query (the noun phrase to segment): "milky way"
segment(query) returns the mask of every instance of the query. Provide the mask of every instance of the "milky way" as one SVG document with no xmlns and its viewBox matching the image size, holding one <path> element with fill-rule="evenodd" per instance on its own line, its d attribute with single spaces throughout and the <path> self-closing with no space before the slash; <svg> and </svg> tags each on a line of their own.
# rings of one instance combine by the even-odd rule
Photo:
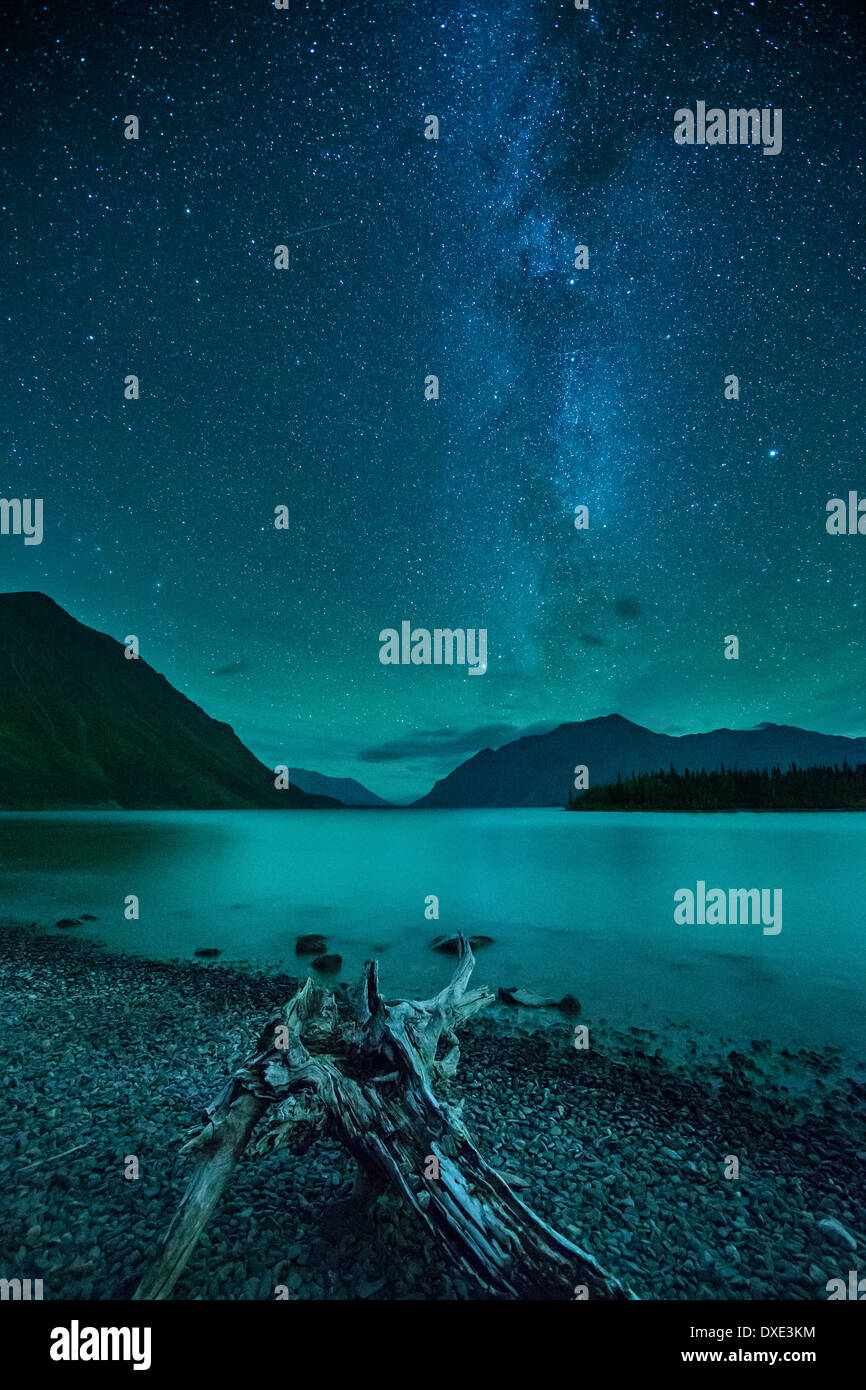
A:
<svg viewBox="0 0 866 1390">
<path fill-rule="evenodd" d="M 854 4 L 656 3 L 424 3 L 154 4 L 96 4 L 31 8 L 9 24 L 4 66 L 7 267 L 3 495 L 44 498 L 43 545 L 0 538 L 0 587 L 44 590 L 84 622 L 120 637 L 136 632 L 144 658 L 216 717 L 228 720 L 260 757 L 369 781 L 382 795 L 418 794 L 462 756 L 524 730 L 616 711 L 666 733 L 772 721 L 863 735 L 864 537 L 827 535 L 826 502 L 866 484 L 861 445 L 864 24 Z M 488 629 L 489 672 L 473 681 L 463 669 L 382 667 L 377 634 L 401 624 Z M 675 144 L 674 111 L 697 103 L 784 111 L 783 150 Z M 740 636 L 740 660 L 723 659 L 726 635 Z M 740 400 L 724 400 L 725 376 L 739 376 Z M 140 400 L 123 399 L 127 375 L 139 376 Z M 139 140 L 123 138 L 126 115 L 139 116 Z M 589 530 L 574 529 L 576 505 L 589 507 Z M 275 246 L 289 248 L 289 269 L 274 269 Z M 288 530 L 272 525 L 279 504 L 289 506 Z M 439 399 L 424 399 L 428 376 L 439 377 Z M 589 268 L 574 268 L 576 246 L 588 247 Z M 424 138 L 429 115 L 439 118 L 439 140 Z"/>
</svg>

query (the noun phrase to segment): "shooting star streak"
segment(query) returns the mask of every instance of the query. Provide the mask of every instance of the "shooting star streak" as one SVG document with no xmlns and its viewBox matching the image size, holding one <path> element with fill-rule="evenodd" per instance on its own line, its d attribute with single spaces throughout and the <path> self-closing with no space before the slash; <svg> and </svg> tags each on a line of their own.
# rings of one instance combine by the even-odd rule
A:
<svg viewBox="0 0 866 1390">
<path fill-rule="evenodd" d="M 341 225 L 345 225 L 352 219 L 344 219 L 311 228 L 303 229 L 295 234 L 289 234 L 286 240 L 293 239 L 297 239 L 298 237 Z"/>
</svg>

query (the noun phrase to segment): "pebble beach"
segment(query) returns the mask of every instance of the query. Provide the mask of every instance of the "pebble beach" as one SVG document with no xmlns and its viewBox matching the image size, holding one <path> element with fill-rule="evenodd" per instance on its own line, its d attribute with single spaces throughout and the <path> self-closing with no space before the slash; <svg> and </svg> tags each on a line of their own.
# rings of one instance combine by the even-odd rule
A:
<svg viewBox="0 0 866 1390">
<path fill-rule="evenodd" d="M 464 1118 L 482 1154 L 515 1184 L 522 1199 L 645 1299 L 826 1300 L 828 1281 L 866 1265 L 866 1079 L 829 1048 L 780 1052 L 759 1039 L 678 1037 L 676 1049 L 654 1032 L 594 1019 L 588 1000 L 579 1021 L 590 1028 L 591 1047 L 573 1047 L 574 1019 L 544 1020 L 498 1001 L 461 1031 L 461 1061 L 449 1098 L 465 1101 Z M 42 1279 L 44 1299 L 129 1299 L 179 1201 L 191 1163 L 177 1154 L 184 1137 L 234 1068 L 244 1060 L 270 1011 L 293 994 L 296 978 L 191 961 L 157 961 L 114 954 L 83 937 L 10 922 L 0 925 L 3 1103 L 0 1118 L 0 1276 Z M 454 1300 L 480 1296 L 391 1198 L 381 1198 L 369 1217 L 351 1222 L 336 1204 L 352 1190 L 353 1165 L 339 1147 L 321 1142 L 302 1158 L 284 1151 L 244 1158 L 174 1292 L 175 1299 L 272 1299 L 279 1284 L 295 1299 Z M 123 1176 L 130 1154 L 138 1157 L 139 1177 Z M 731 1155 L 740 1163 L 737 1179 L 724 1176 Z M 486 984 L 482 956 L 474 979 Z"/>
</svg>

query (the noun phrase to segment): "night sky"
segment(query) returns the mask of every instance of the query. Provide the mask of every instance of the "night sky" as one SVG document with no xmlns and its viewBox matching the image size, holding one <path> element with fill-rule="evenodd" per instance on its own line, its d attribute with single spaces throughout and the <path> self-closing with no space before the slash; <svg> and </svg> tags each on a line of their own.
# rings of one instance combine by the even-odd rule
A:
<svg viewBox="0 0 866 1390">
<path fill-rule="evenodd" d="M 826 534 L 826 501 L 866 487 L 862 453 L 864 22 L 853 4 L 608 0 L 457 3 L 292 0 L 289 13 L 263 1 L 93 4 L 29 6 L 5 25 L 3 120 L 4 349 L 0 496 L 44 498 L 43 545 L 0 536 L 0 589 L 42 589 L 87 625 L 140 640 L 142 656 L 267 760 L 360 778 L 383 796 L 417 796 L 464 757 L 526 730 L 616 712 L 668 734 L 771 721 L 863 736 L 865 537 Z M 417 627 L 487 627 L 489 671 L 381 665 L 378 633 L 407 619 Z M 674 111 L 697 104 L 783 109 L 783 149 L 676 145 Z M 725 635 L 740 636 L 740 661 L 723 659 Z M 124 377 L 140 377 L 141 399 L 124 401 Z M 739 375 L 740 400 L 723 399 L 726 374 Z M 140 117 L 140 140 L 124 139 L 125 115 Z M 441 399 L 424 400 L 424 378 L 439 376 Z M 589 246 L 589 270 L 573 269 L 575 245 Z M 589 530 L 574 530 L 574 507 L 590 507 Z M 274 269 L 276 245 L 290 247 L 290 269 Z M 290 507 L 289 530 L 273 528 L 277 505 Z M 427 115 L 439 116 L 440 140 L 424 139 Z"/>
</svg>

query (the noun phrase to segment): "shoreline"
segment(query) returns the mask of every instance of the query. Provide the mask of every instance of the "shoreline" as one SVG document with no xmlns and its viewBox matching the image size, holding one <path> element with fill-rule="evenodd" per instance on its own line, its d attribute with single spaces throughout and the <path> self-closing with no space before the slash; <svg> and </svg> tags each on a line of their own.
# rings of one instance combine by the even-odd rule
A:
<svg viewBox="0 0 866 1390">
<path fill-rule="evenodd" d="M 460 1030 L 461 1058 L 453 1091 L 479 1148 L 495 1167 L 520 1179 L 519 1196 L 567 1236 L 586 1247 L 644 1298 L 825 1299 L 827 1281 L 857 1267 L 866 1234 L 864 1079 L 843 1074 L 833 1049 L 776 1050 L 756 1039 L 724 1053 L 725 1043 L 696 1034 L 686 1039 L 681 1063 L 662 1057 L 651 1029 L 617 1029 L 588 1018 L 593 1046 L 580 1054 L 572 1044 L 574 1020 L 561 1019 L 559 1028 L 496 1004 Z M 176 1208 L 190 1164 L 177 1156 L 183 1133 L 249 1051 L 270 1009 L 292 996 L 295 977 L 224 966 L 119 955 L 94 941 L 0 923 L 0 964 L 7 1105 L 0 1119 L 0 1229 L 4 1230 L 0 1275 L 43 1278 L 46 1298 L 127 1298 Z M 455 1299 L 477 1296 L 390 1199 L 381 1200 L 365 1230 L 333 1230 L 333 1203 L 351 1190 L 352 1164 L 340 1148 L 322 1142 L 301 1159 L 285 1151 L 242 1162 L 176 1292 L 176 1298 L 272 1298 L 276 1283 L 288 1284 L 291 1298 Z M 858 1243 L 856 1252 L 818 1228 L 820 1220 L 839 1221 Z M 740 1160 L 739 1180 L 722 1176 L 728 1154 Z M 125 1159 L 139 1157 L 140 1178 L 124 1179 Z"/>
</svg>

